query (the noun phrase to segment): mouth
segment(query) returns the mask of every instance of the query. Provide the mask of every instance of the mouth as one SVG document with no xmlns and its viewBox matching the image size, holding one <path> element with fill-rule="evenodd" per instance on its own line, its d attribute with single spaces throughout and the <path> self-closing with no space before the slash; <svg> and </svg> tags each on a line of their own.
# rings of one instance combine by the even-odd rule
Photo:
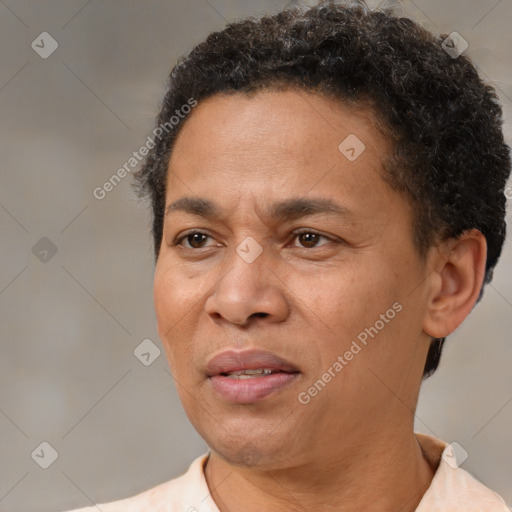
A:
<svg viewBox="0 0 512 512">
<path fill-rule="evenodd" d="M 208 363 L 206 373 L 214 391 L 221 400 L 230 402 L 248 404 L 260 401 L 269 396 L 283 390 L 299 377 L 300 371 L 296 366 L 272 353 L 258 350 L 247 350 L 242 352 L 232 351 L 226 351 L 216 356 Z"/>
<path fill-rule="evenodd" d="M 273 370 L 269 368 L 261 368 L 259 369 L 250 369 L 240 370 L 229 372 L 224 372 L 220 374 L 222 376 L 235 379 L 250 379 L 258 377 L 270 375 L 282 372 L 279 370 Z"/>
</svg>

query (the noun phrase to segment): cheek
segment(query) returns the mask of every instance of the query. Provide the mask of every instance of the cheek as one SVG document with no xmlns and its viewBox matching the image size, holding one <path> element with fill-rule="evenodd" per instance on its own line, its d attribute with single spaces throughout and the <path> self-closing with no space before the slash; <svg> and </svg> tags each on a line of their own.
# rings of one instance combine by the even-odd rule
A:
<svg viewBox="0 0 512 512">
<path fill-rule="evenodd" d="M 348 334 L 355 330 L 363 328 L 368 321 L 372 320 L 374 316 L 384 312 L 392 305 L 398 293 L 391 282 L 387 282 L 384 277 L 386 273 L 369 264 L 359 263 L 309 275 L 297 274 L 289 282 L 290 288 L 298 299 L 297 303 L 307 312 L 309 310 L 316 318 L 315 323 L 323 323 L 325 328 L 340 334 Z"/>
<path fill-rule="evenodd" d="M 175 367 L 176 351 L 178 344 L 176 341 L 176 337 L 183 324 L 190 309 L 190 300 L 187 299 L 187 293 L 188 289 L 181 284 L 181 279 L 177 273 L 165 268 L 163 264 L 158 263 L 155 273 L 153 288 L 153 296 L 157 325 L 158 333 L 166 352 L 173 376 L 175 373 Z"/>
<path fill-rule="evenodd" d="M 202 281 L 188 277 L 186 272 L 177 265 L 168 265 L 159 262 L 155 271 L 153 287 L 153 296 L 156 315 L 159 329 L 170 329 L 183 320 L 191 313 L 202 297 L 207 292 L 203 288 L 204 280 Z"/>
<path fill-rule="evenodd" d="M 375 358 L 380 349 L 390 349 L 388 341 L 396 338 L 396 333 L 400 328 L 401 318 L 392 305 L 399 302 L 402 294 L 397 277 L 381 265 L 374 264 L 361 258 L 358 262 L 337 271 L 314 276 L 309 279 L 302 276 L 296 279 L 291 287 L 301 300 L 296 302 L 303 311 L 307 324 L 314 326 L 314 334 L 318 339 L 321 364 L 322 370 L 331 367 L 338 357 L 351 350 L 358 353 L 354 357 L 350 353 L 351 362 L 344 371 L 347 379 L 359 367 L 364 367 Z M 385 319 L 381 320 L 381 314 L 385 315 Z"/>
<path fill-rule="evenodd" d="M 153 289 L 153 298 L 159 336 L 165 349 L 170 368 L 174 376 L 181 378 L 180 374 L 184 372 L 190 361 L 197 361 L 197 355 L 193 353 L 195 345 L 189 341 L 195 339 L 196 332 L 199 327 L 199 317 L 204 306 L 204 298 L 208 291 L 208 284 L 206 279 L 194 279 L 188 276 L 186 270 L 176 265 L 166 265 L 163 261 L 158 263 L 155 271 Z"/>
<path fill-rule="evenodd" d="M 166 331 L 174 324 L 178 314 L 177 308 L 179 308 L 178 291 L 178 287 L 172 284 L 172 280 L 170 275 L 157 266 L 154 278 L 153 291 L 153 298 L 159 334 L 163 342 L 166 335 Z"/>
</svg>

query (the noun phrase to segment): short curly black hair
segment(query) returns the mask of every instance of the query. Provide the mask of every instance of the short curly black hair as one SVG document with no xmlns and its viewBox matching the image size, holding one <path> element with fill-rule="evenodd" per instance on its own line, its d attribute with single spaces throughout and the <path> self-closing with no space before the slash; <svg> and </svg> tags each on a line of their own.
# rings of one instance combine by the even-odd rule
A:
<svg viewBox="0 0 512 512">
<path fill-rule="evenodd" d="M 494 89 L 483 82 L 468 57 L 451 55 L 444 48 L 447 35 L 436 37 L 408 18 L 395 16 L 391 11 L 371 11 L 362 1 L 343 5 L 326 2 L 307 9 L 296 8 L 282 11 L 274 15 L 247 19 L 229 24 L 221 31 L 212 33 L 185 57 L 180 58 L 170 74 L 167 91 L 156 124 L 163 127 L 173 116 L 179 123 L 157 140 L 134 178 L 139 195 L 149 197 L 152 203 L 154 248 L 157 259 L 162 239 L 167 170 L 174 141 L 184 123 L 175 116 L 192 98 L 198 102 L 215 94 L 250 94 L 266 89 L 280 90 L 291 87 L 328 96 L 344 103 L 369 106 L 389 137 L 392 147 L 391 156 L 384 163 L 386 178 L 395 189 L 407 194 L 414 207 L 415 244 L 420 254 L 425 257 L 428 248 L 442 239 L 455 238 L 471 228 L 479 229 L 486 238 L 488 249 L 484 284 L 491 282 L 493 269 L 501 253 L 506 231 L 506 200 L 504 191 L 511 167 L 510 148 L 505 144 L 502 129 L 502 110 Z M 424 379 L 438 368 L 444 339 L 432 338 L 424 370 Z"/>
</svg>

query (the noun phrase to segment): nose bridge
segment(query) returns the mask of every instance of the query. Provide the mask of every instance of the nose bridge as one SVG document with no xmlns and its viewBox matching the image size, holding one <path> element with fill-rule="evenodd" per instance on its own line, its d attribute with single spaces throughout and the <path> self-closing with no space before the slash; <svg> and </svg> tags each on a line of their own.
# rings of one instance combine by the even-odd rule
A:
<svg viewBox="0 0 512 512">
<path fill-rule="evenodd" d="M 219 284 L 235 295 L 244 296 L 248 299 L 254 300 L 259 296 L 263 295 L 266 290 L 271 286 L 268 266 L 271 258 L 269 247 L 264 250 L 263 246 L 254 238 L 249 236 L 243 239 L 234 249 L 229 256 L 229 271 L 224 278 Z"/>
<path fill-rule="evenodd" d="M 206 308 L 207 313 L 216 317 L 221 317 L 230 322 L 238 324 L 246 324 L 251 316 L 260 316 L 270 317 L 275 321 L 280 321 L 287 315 L 288 305 L 279 280 L 271 269 L 272 261 L 272 255 L 269 248 L 265 248 L 250 236 L 244 239 L 230 252 L 227 263 L 228 270 L 216 285 L 212 295 L 207 299 Z"/>
</svg>

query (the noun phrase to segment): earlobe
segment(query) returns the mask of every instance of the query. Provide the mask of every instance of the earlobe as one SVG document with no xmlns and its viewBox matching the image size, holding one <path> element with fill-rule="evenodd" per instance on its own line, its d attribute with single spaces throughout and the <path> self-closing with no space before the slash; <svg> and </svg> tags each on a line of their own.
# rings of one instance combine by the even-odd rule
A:
<svg viewBox="0 0 512 512">
<path fill-rule="evenodd" d="M 472 229 L 465 232 L 456 239 L 448 239 L 434 254 L 433 270 L 429 279 L 431 284 L 423 327 L 424 332 L 435 338 L 442 338 L 448 336 L 458 327 L 471 311 L 478 298 L 484 279 L 487 250 L 486 240 L 482 233 L 476 229 Z"/>
</svg>

